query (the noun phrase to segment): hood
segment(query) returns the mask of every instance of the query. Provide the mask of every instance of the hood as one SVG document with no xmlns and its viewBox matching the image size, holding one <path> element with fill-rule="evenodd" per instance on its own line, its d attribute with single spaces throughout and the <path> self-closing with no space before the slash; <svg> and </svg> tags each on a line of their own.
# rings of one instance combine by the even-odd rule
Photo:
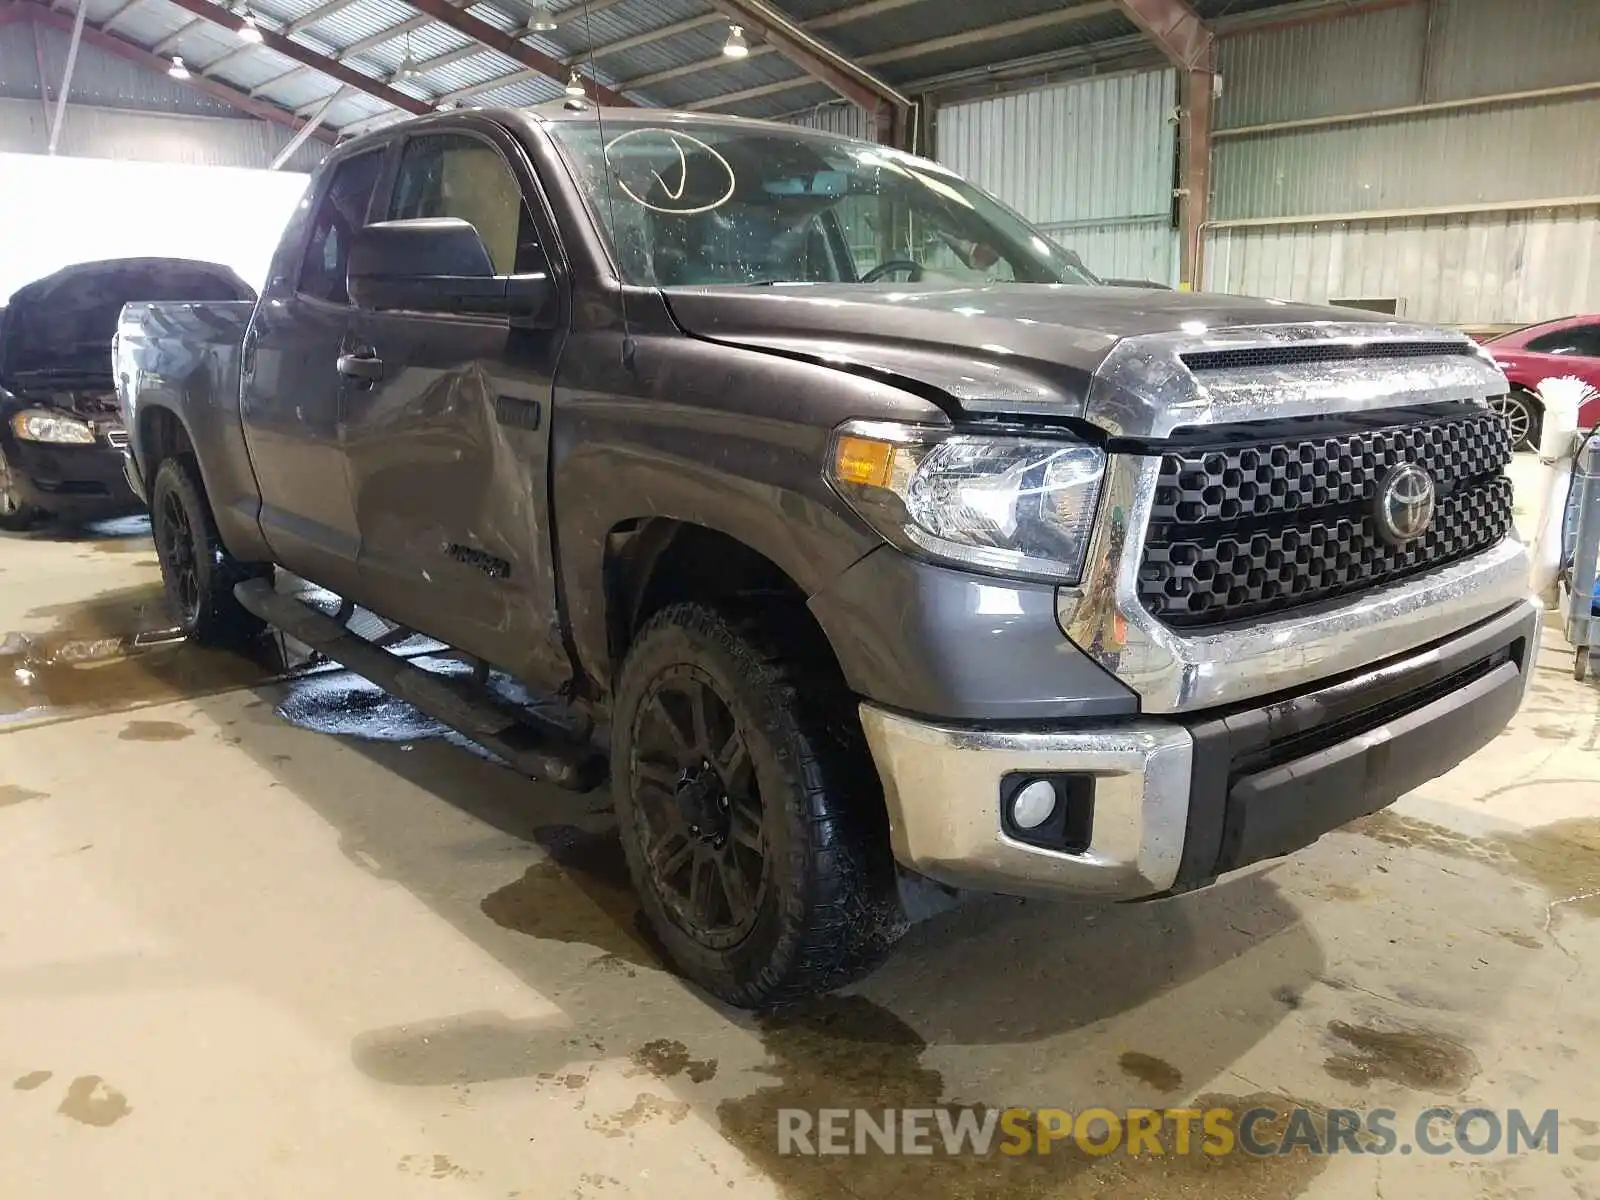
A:
<svg viewBox="0 0 1600 1200">
<path fill-rule="evenodd" d="M 111 343 L 123 305 L 139 301 L 231 301 L 256 299 L 253 289 L 228 267 L 198 261 L 166 258 L 140 258 L 103 261 L 69 267 L 20 288 L 0 313 L 0 388 L 15 392 L 38 386 L 112 386 Z"/>
<path fill-rule="evenodd" d="M 1131 288 L 1020 284 L 952 288 L 944 285 L 800 284 L 662 289 L 669 308 L 684 330 L 709 340 L 792 355 L 893 376 L 940 392 L 965 407 L 1001 412 L 1083 416 L 1090 379 L 1121 340 L 1149 335 L 1189 335 L 1202 347 L 1212 335 L 1249 327 L 1292 327 L 1309 341 L 1318 338 L 1320 326 L 1348 328 L 1371 323 L 1377 332 L 1396 323 L 1380 314 L 1262 299 Z"/>
</svg>

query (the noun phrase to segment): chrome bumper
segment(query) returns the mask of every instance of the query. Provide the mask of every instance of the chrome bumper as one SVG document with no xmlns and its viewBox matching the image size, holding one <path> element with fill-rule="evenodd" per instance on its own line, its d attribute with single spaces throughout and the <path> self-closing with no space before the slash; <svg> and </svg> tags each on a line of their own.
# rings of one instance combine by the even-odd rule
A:
<svg viewBox="0 0 1600 1200">
<path fill-rule="evenodd" d="M 976 731 L 922 723 L 863 703 L 860 716 L 885 789 L 894 853 L 900 863 L 951 886 L 1018 894 L 1085 894 L 1127 899 L 1162 892 L 1173 885 L 1182 855 L 1190 790 L 1192 742 L 1186 729 L 1173 724 L 1147 723 L 1056 733 Z M 1012 772 L 1090 772 L 1097 777 L 1091 846 L 1082 854 L 1059 853 L 1015 841 L 1001 831 L 998 792 L 1001 779 Z"/>
<path fill-rule="evenodd" d="M 951 886 L 1019 895 L 1075 895 L 1132 900 L 1202 884 L 1234 869 L 1198 870 L 1184 860 L 1186 837 L 1219 835 L 1235 818 L 1224 816 L 1241 792 L 1256 792 L 1256 812 L 1292 817 L 1304 834 L 1289 847 L 1298 848 L 1356 816 L 1381 808 L 1426 778 L 1449 769 L 1496 735 L 1523 700 L 1537 657 L 1543 613 L 1527 597 L 1460 637 L 1369 672 L 1270 706 L 1299 712 L 1290 725 L 1328 707 L 1349 709 L 1349 700 L 1414 673 L 1422 681 L 1447 677 L 1457 663 L 1521 645 L 1520 678 L 1506 675 L 1507 668 L 1341 736 L 1314 753 L 1252 774 L 1231 777 L 1224 753 L 1219 773 L 1196 770 L 1197 738 L 1206 737 L 1205 754 L 1217 752 L 1215 730 L 1239 718 L 1196 717 L 1040 731 L 976 729 L 918 720 L 866 703 L 859 712 L 886 798 L 894 855 L 902 865 Z M 1077 854 L 1030 845 L 1008 835 L 1001 820 L 1001 786 L 1007 775 L 1051 772 L 1094 775 L 1093 815 L 1088 848 Z M 1369 764 L 1352 774 L 1329 769 L 1352 760 Z M 1280 844 L 1249 862 L 1287 852 Z M 1319 793 L 1307 781 L 1325 771 Z M 1199 824 L 1209 828 L 1190 830 L 1191 804 Z M 1300 731 L 1285 730 L 1290 745 Z"/>
<path fill-rule="evenodd" d="M 1307 685 L 1407 652 L 1490 618 L 1527 597 L 1529 564 L 1525 547 L 1513 536 L 1468 560 L 1334 602 L 1293 611 L 1280 619 L 1257 619 L 1206 632 L 1185 635 L 1155 620 L 1138 599 L 1138 575 L 1160 467 L 1160 457 L 1113 456 L 1109 462 L 1105 499 L 1082 586 L 1057 590 L 1057 622 L 1067 637 L 1140 697 L 1142 712 L 1183 713 L 1219 707 Z"/>
</svg>

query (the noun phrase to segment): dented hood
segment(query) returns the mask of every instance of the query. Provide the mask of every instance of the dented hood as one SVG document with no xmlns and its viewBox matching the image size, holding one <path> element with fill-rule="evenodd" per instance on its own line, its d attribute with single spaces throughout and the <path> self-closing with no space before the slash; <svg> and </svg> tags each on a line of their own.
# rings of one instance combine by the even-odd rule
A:
<svg viewBox="0 0 1600 1200">
<path fill-rule="evenodd" d="M 1154 289 L 1024 284 L 959 287 L 924 284 L 803 284 L 662 289 L 670 310 L 684 330 L 707 339 L 890 375 L 940 392 L 969 408 L 1083 417 L 1091 378 L 1120 340 L 1148 335 L 1187 333 L 1199 338 L 1246 327 L 1297 326 L 1311 333 L 1321 324 L 1383 323 L 1387 318 L 1348 310 L 1239 297 L 1193 294 Z"/>
<path fill-rule="evenodd" d="M 89 263 L 69 267 L 20 288 L 0 313 L 0 388 L 15 392 L 42 385 L 112 386 L 111 344 L 123 305 L 139 301 L 227 301 L 256 299 L 253 289 L 228 267 L 203 262 L 169 258 L 132 258 Z"/>
</svg>

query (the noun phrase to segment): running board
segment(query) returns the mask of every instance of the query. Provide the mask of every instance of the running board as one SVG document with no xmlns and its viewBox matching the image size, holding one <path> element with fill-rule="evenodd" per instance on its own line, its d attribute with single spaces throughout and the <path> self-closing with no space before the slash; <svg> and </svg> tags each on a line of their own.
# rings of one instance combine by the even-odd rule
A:
<svg viewBox="0 0 1600 1200">
<path fill-rule="evenodd" d="M 605 764 L 591 746 L 575 741 L 557 726 L 535 723 L 534 715 L 481 689 L 464 689 L 460 684 L 412 665 L 351 631 L 340 621 L 292 596 L 275 591 L 269 579 L 252 579 L 236 585 L 233 593 L 243 608 L 372 682 L 505 760 L 520 773 L 576 792 L 592 791 L 605 777 Z"/>
</svg>

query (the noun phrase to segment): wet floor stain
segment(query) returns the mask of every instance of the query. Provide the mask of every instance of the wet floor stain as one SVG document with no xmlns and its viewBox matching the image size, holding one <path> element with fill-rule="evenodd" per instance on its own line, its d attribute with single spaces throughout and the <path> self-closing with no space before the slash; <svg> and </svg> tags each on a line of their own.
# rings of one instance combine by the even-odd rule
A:
<svg viewBox="0 0 1600 1200">
<path fill-rule="evenodd" d="M 640 1046 L 629 1056 L 635 1067 L 662 1078 L 685 1074 L 690 1081 L 698 1083 L 708 1081 L 716 1075 L 717 1061 L 713 1059 L 697 1060 L 690 1057 L 688 1049 L 682 1042 L 668 1039 L 657 1039 Z"/>
<path fill-rule="evenodd" d="M 499 1012 L 476 1012 L 364 1032 L 352 1040 L 351 1061 L 365 1076 L 387 1084 L 416 1087 L 460 1086 L 506 1079 L 554 1080 L 558 1072 L 572 1075 L 581 1087 L 587 1076 L 569 1070 L 574 1060 L 591 1059 L 599 1052 L 592 1044 L 573 1038 L 549 1019 L 513 1019 Z"/>
<path fill-rule="evenodd" d="M 1303 1005 L 1304 997 L 1301 991 L 1290 985 L 1280 985 L 1272 990 L 1271 994 L 1274 1000 L 1292 1010 L 1297 1010 Z"/>
<path fill-rule="evenodd" d="M 126 1117 L 132 1110 L 123 1094 L 97 1076 L 82 1076 L 73 1080 L 69 1086 L 67 1095 L 57 1109 L 58 1113 L 86 1125 L 101 1127 L 107 1127 Z"/>
<path fill-rule="evenodd" d="M 759 1021 L 774 1082 L 716 1107 L 722 1133 L 790 1200 L 893 1200 L 910 1193 L 927 1200 L 1146 1200 L 1151 1196 L 1182 1196 L 1189 1200 L 1293 1200 L 1329 1162 L 1300 1150 L 1281 1156 L 1207 1155 L 1198 1125 L 1185 1154 L 1176 1153 L 1176 1131 L 1166 1130 L 1163 1155 L 1120 1150 L 1097 1157 L 1069 1140 L 1051 1140 L 1048 1153 L 1039 1152 L 1040 1130 L 1027 1118 L 1015 1126 L 1028 1137 L 1026 1153 L 1004 1153 L 1005 1140 L 997 1135 L 985 1153 L 946 1154 L 936 1132 L 934 1154 L 888 1154 L 868 1138 L 861 1153 L 833 1155 L 780 1154 L 777 1137 L 781 1110 L 864 1109 L 877 1114 L 886 1108 L 930 1110 L 954 1124 L 964 1113 L 982 1121 L 999 1110 L 992 1104 L 950 1101 L 941 1073 L 923 1064 L 924 1040 L 896 1014 L 858 995 L 831 996 Z M 1257 1107 L 1271 1112 L 1254 1127 L 1263 1140 L 1286 1127 L 1296 1103 L 1284 1096 L 1199 1096 L 1191 1104 L 1228 1110 L 1220 1124 L 1232 1133 L 1241 1115 Z M 1046 1105 L 1048 1097 L 1006 1097 Z"/>
<path fill-rule="evenodd" d="M 1554 902 L 1588 917 L 1600 917 L 1600 818 L 1575 818 L 1528 830 L 1476 838 L 1451 829 L 1391 812 L 1382 812 L 1352 823 L 1350 830 L 1398 848 L 1421 848 L 1507 870 L 1550 893 Z"/>
<path fill-rule="evenodd" d="M 647 1093 L 640 1093 L 628 1109 L 603 1117 L 591 1117 L 586 1123 L 588 1128 L 611 1138 L 623 1137 L 644 1124 L 663 1119 L 667 1124 L 676 1125 L 688 1116 L 691 1106 L 686 1102 L 666 1099 Z"/>
<path fill-rule="evenodd" d="M 24 1075 L 13 1081 L 13 1089 L 27 1091 L 36 1089 L 52 1078 L 53 1072 L 46 1070 L 38 1070 Z"/>
<path fill-rule="evenodd" d="M 1536 936 L 1518 931 L 1501 929 L 1493 931 L 1496 936 L 1523 948 L 1536 950 L 1544 948 L 1545 944 L 1541 939 Z"/>
<path fill-rule="evenodd" d="M 0 808 L 20 804 L 30 800 L 48 798 L 46 793 L 36 791 L 17 785 L 0 785 Z"/>
<path fill-rule="evenodd" d="M 1600 1146 L 1585 1146 L 1573 1148 L 1574 1156 L 1581 1160 L 1589 1162 L 1600 1162 Z"/>
<path fill-rule="evenodd" d="M 1355 902 L 1365 899 L 1367 894 L 1363 889 L 1352 885 L 1340 882 L 1330 882 L 1313 889 L 1312 893 L 1317 897 L 1340 902 Z"/>
<path fill-rule="evenodd" d="M 108 592 L 80 602 L 42 607 L 27 613 L 30 629 L 0 635 L 0 724 L 123 711 L 255 685 L 293 669 L 305 659 L 288 651 L 282 642 L 266 637 L 247 654 L 201 648 L 186 641 L 174 626 L 162 586 L 157 583 Z"/>
<path fill-rule="evenodd" d="M 594 834 L 571 826 L 552 826 L 536 830 L 534 836 L 549 857 L 527 869 L 521 878 L 490 894 L 480 903 L 484 914 L 504 928 L 536 938 L 588 945 L 635 966 L 661 967 L 642 929 L 638 900 L 629 877 L 621 843 L 615 834 Z"/>
<path fill-rule="evenodd" d="M 1128 1076 L 1164 1092 L 1176 1092 L 1182 1087 L 1184 1079 L 1182 1072 L 1175 1066 L 1162 1058 L 1136 1051 L 1127 1051 L 1120 1055 L 1118 1061 L 1119 1069 Z"/>
<path fill-rule="evenodd" d="M 1382 1029 L 1333 1020 L 1328 1027 L 1330 1035 L 1344 1046 L 1326 1060 L 1323 1067 L 1330 1076 L 1343 1082 L 1365 1085 L 1375 1080 L 1386 1080 L 1414 1090 L 1451 1094 L 1460 1092 L 1480 1072 L 1477 1056 L 1464 1044 L 1434 1031 L 1413 1029 Z"/>
<path fill-rule="evenodd" d="M 124 741 L 157 742 L 173 742 L 183 740 L 193 735 L 193 730 L 178 722 L 162 720 L 135 720 L 127 723 L 118 734 L 118 739 Z"/>
<path fill-rule="evenodd" d="M 1589 1136 L 1600 1135 L 1600 1121 L 1581 1118 L 1570 1118 L 1570 1123 L 1581 1132 Z"/>
<path fill-rule="evenodd" d="M 431 1155 L 407 1155 L 402 1157 L 397 1164 L 397 1170 L 405 1173 L 419 1175 L 435 1179 L 458 1178 L 469 1178 L 471 1173 L 454 1163 L 448 1156 L 441 1154 Z"/>
</svg>

